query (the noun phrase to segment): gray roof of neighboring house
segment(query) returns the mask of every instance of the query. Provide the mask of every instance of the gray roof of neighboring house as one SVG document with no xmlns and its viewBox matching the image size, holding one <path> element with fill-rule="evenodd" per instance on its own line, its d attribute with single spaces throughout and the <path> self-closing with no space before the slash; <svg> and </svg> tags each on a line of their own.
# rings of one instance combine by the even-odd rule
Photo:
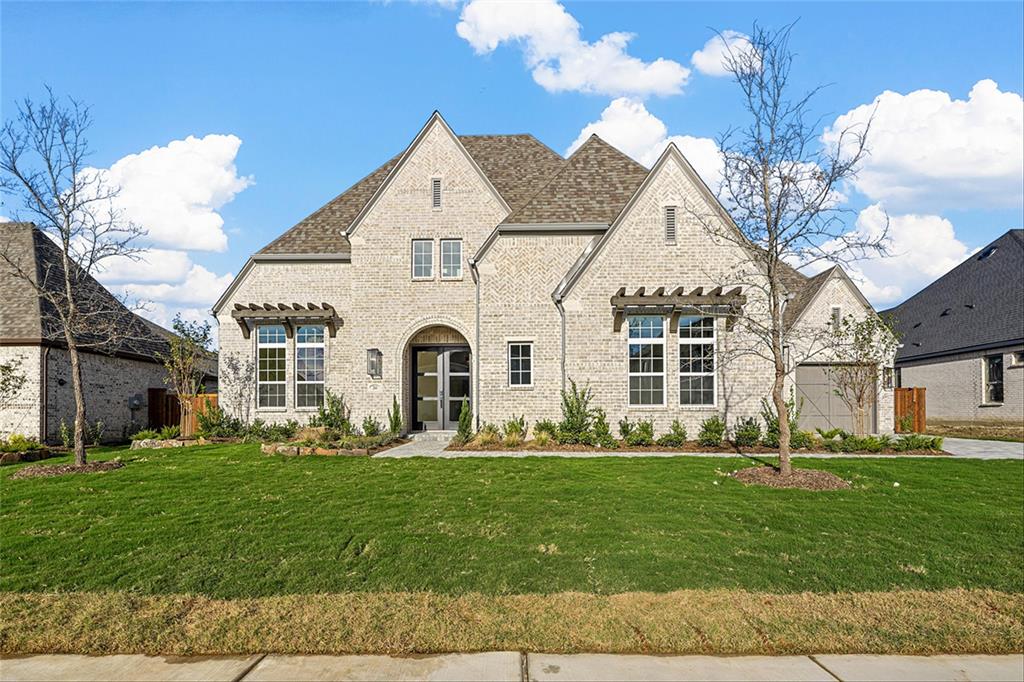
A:
<svg viewBox="0 0 1024 682">
<path fill-rule="evenodd" d="M 77 303 L 98 320 L 98 324 L 116 323 L 124 336 L 110 344 L 106 338 L 89 333 L 88 329 L 81 330 L 76 337 L 89 351 L 156 360 L 157 354 L 168 350 L 167 336 L 173 333 L 131 312 L 96 280 L 76 266 L 74 289 Z M 0 344 L 41 343 L 60 346 L 64 344 L 62 327 L 51 303 L 37 295 L 35 289 L 14 273 L 6 260 L 0 259 Z M 0 252 L 7 256 L 41 288 L 59 293 L 64 288 L 64 274 L 60 247 L 31 223 L 0 223 Z"/>
<path fill-rule="evenodd" d="M 897 355 L 897 361 L 944 355 L 969 350 L 1024 342 L 1024 230 L 1016 229 L 1007 232 L 934 282 L 901 304 L 882 313 L 893 316 L 903 344 Z"/>
</svg>

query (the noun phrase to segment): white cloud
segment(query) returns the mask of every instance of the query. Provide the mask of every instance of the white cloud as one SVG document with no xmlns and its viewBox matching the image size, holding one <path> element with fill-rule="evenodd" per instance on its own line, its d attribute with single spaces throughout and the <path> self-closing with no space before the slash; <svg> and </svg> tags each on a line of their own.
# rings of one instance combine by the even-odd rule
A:
<svg viewBox="0 0 1024 682">
<path fill-rule="evenodd" d="M 860 261 L 847 269 L 868 299 L 877 306 L 884 307 L 898 302 L 913 294 L 950 270 L 964 260 L 973 251 L 958 239 L 951 221 L 936 215 L 903 214 L 889 216 L 888 249 L 890 255 Z M 886 213 L 878 203 L 860 211 L 853 232 L 861 237 L 879 238 L 886 225 Z M 824 270 L 830 264 L 818 263 L 814 269 Z"/>
<path fill-rule="evenodd" d="M 634 34 L 623 32 L 612 32 L 591 43 L 581 39 L 581 24 L 555 0 L 538 0 L 530 2 L 473 0 L 463 8 L 456 30 L 480 55 L 491 52 L 504 43 L 517 43 L 522 46 L 527 64 L 536 82 L 550 92 L 571 91 L 619 96 L 673 95 L 681 92 L 690 75 L 690 70 L 675 61 L 659 58 L 649 63 L 627 54 L 626 49 Z"/>
<path fill-rule="evenodd" d="M 238 175 L 234 161 L 242 141 L 234 135 L 209 134 L 201 138 L 192 136 L 121 158 L 108 169 L 85 169 L 85 173 L 98 173 L 102 182 L 121 189 L 114 203 L 124 215 L 147 231 L 147 239 L 152 243 L 186 250 L 223 251 L 227 248 L 227 236 L 223 230 L 224 220 L 217 211 L 253 182 L 251 177 Z"/>
<path fill-rule="evenodd" d="M 717 77 L 729 76 L 730 72 L 726 68 L 725 60 L 731 54 L 736 55 L 752 48 L 747 36 L 739 32 L 731 30 L 725 30 L 719 35 L 717 34 L 707 41 L 703 48 L 693 53 L 691 62 L 695 69 L 708 76 Z M 760 66 L 760 59 L 757 64 Z"/>
<path fill-rule="evenodd" d="M 101 264 L 102 271 L 97 273 L 97 279 L 106 284 L 118 282 L 175 282 L 183 280 L 187 275 L 191 266 L 191 260 L 186 252 L 160 249 L 150 249 L 138 254 L 138 258 L 118 257 L 105 259 Z"/>
<path fill-rule="evenodd" d="M 233 280 L 233 275 L 229 273 L 219 276 L 200 265 L 192 264 L 183 280 L 175 282 L 166 282 L 155 284 L 140 284 L 136 283 L 121 285 L 122 289 L 133 298 L 149 302 L 175 302 L 185 304 L 212 304 Z"/>
<path fill-rule="evenodd" d="M 649 168 L 660 156 L 668 144 L 673 142 L 714 192 L 720 183 L 723 164 L 716 142 L 712 139 L 681 135 L 669 135 L 665 124 L 647 110 L 643 103 L 626 98 L 619 98 L 612 101 L 602 113 L 600 119 L 585 126 L 566 153 L 571 154 L 593 134 L 598 136 Z"/>
<path fill-rule="evenodd" d="M 905 95 L 890 91 L 883 92 L 870 104 L 862 105 L 840 116 L 822 136 L 826 144 L 838 144 L 838 132 L 853 126 L 863 127 L 876 111 L 868 139 L 870 153 L 854 183 L 855 187 L 873 201 L 884 201 L 887 207 L 901 211 L 934 211 L 941 208 L 967 208 L 1016 207 L 1024 204 L 1024 102 L 1020 94 L 1001 91 L 993 80 L 981 80 L 974 85 L 966 100 L 953 100 L 946 91 L 918 90 Z"/>
</svg>

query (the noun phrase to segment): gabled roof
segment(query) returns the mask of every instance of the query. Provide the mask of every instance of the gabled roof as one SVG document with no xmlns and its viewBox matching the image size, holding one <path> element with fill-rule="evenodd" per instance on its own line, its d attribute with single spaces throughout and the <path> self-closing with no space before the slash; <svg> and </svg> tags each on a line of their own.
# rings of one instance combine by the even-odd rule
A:
<svg viewBox="0 0 1024 682">
<path fill-rule="evenodd" d="M 140 317 L 129 310 L 95 279 L 75 266 L 74 293 L 79 306 L 92 316 L 98 326 L 117 324 L 120 338 L 110 344 L 104 335 L 91 334 L 88 328 L 80 330 L 75 337 L 84 346 L 82 350 L 156 360 L 157 355 L 168 351 L 167 339 L 172 333 Z M 63 333 L 55 308 L 21 278 L 13 274 L 7 262 L 0 257 L 0 343 L 11 345 L 37 343 L 64 346 Z M 8 256 L 20 270 L 29 274 L 37 285 L 48 291 L 62 292 L 64 285 L 64 273 L 60 248 L 32 223 L 0 223 L 0 251 Z"/>
<path fill-rule="evenodd" d="M 949 354 L 963 351 L 1024 342 L 1024 230 L 1016 229 L 1007 232 L 934 282 L 901 304 L 883 313 L 893 316 L 903 345 L 897 353 L 897 361 Z"/>
<path fill-rule="evenodd" d="M 564 162 L 559 170 L 520 208 L 512 212 L 502 224 L 570 224 L 577 223 L 610 225 L 648 174 L 648 170 L 594 134 Z"/>
<path fill-rule="evenodd" d="M 781 278 L 786 286 L 787 290 L 793 293 L 793 298 L 788 301 L 783 312 L 783 329 L 789 329 L 799 319 L 804 311 L 815 298 L 823 286 L 831 277 L 838 266 L 834 266 L 811 277 L 807 277 L 786 265 L 784 268 L 780 268 L 780 273 L 784 273 Z M 795 279 L 794 274 L 802 279 L 802 281 Z"/>
</svg>

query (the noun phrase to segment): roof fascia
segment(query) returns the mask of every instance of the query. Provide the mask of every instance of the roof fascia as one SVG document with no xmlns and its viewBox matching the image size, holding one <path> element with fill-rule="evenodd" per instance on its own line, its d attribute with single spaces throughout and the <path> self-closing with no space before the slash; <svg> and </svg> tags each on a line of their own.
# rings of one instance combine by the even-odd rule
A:
<svg viewBox="0 0 1024 682">
<path fill-rule="evenodd" d="M 803 318 L 806 314 L 816 303 L 825 287 L 828 282 L 837 277 L 846 283 L 847 287 L 851 290 L 866 309 L 874 314 L 879 315 L 870 303 L 852 280 L 839 265 L 835 265 L 830 270 L 830 275 L 820 282 L 812 297 L 799 313 L 789 328 L 794 328 Z"/>
<path fill-rule="evenodd" d="M 440 124 L 503 208 L 507 216 L 511 211 L 510 207 L 493 185 L 489 179 L 438 111 L 436 109 L 422 128 L 366 204 L 362 208 L 344 232 L 348 236 L 352 235 L 370 211 L 376 205 L 387 189 L 435 124 Z"/>
<path fill-rule="evenodd" d="M 214 304 L 211 309 L 211 313 L 215 317 L 234 293 L 255 265 L 254 259 L 250 257 L 236 276 Z"/>
<path fill-rule="evenodd" d="M 500 224 L 494 229 L 471 259 L 472 263 L 479 263 L 501 235 L 541 235 L 545 236 L 562 235 L 599 235 L 607 231 L 609 225 L 598 223 L 537 223 L 533 224 Z"/>
</svg>

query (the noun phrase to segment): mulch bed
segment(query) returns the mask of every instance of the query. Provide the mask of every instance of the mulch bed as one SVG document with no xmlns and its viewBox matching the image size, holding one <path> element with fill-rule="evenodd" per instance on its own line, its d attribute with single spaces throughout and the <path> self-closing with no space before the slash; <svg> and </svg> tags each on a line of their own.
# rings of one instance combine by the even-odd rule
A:
<svg viewBox="0 0 1024 682">
<path fill-rule="evenodd" d="M 12 474 L 10 478 L 14 479 L 40 477 L 51 477 L 76 473 L 91 473 L 111 471 L 123 467 L 124 463 L 119 460 L 109 460 L 111 461 L 91 462 L 81 465 L 70 464 L 58 465 L 34 465 L 25 467 Z"/>
<path fill-rule="evenodd" d="M 816 491 L 845 489 L 850 488 L 850 483 L 830 472 L 818 470 L 794 468 L 789 476 L 783 476 L 775 467 L 762 466 L 742 469 L 732 474 L 734 478 L 747 485 L 761 485 L 775 488 L 800 489 Z"/>
</svg>

